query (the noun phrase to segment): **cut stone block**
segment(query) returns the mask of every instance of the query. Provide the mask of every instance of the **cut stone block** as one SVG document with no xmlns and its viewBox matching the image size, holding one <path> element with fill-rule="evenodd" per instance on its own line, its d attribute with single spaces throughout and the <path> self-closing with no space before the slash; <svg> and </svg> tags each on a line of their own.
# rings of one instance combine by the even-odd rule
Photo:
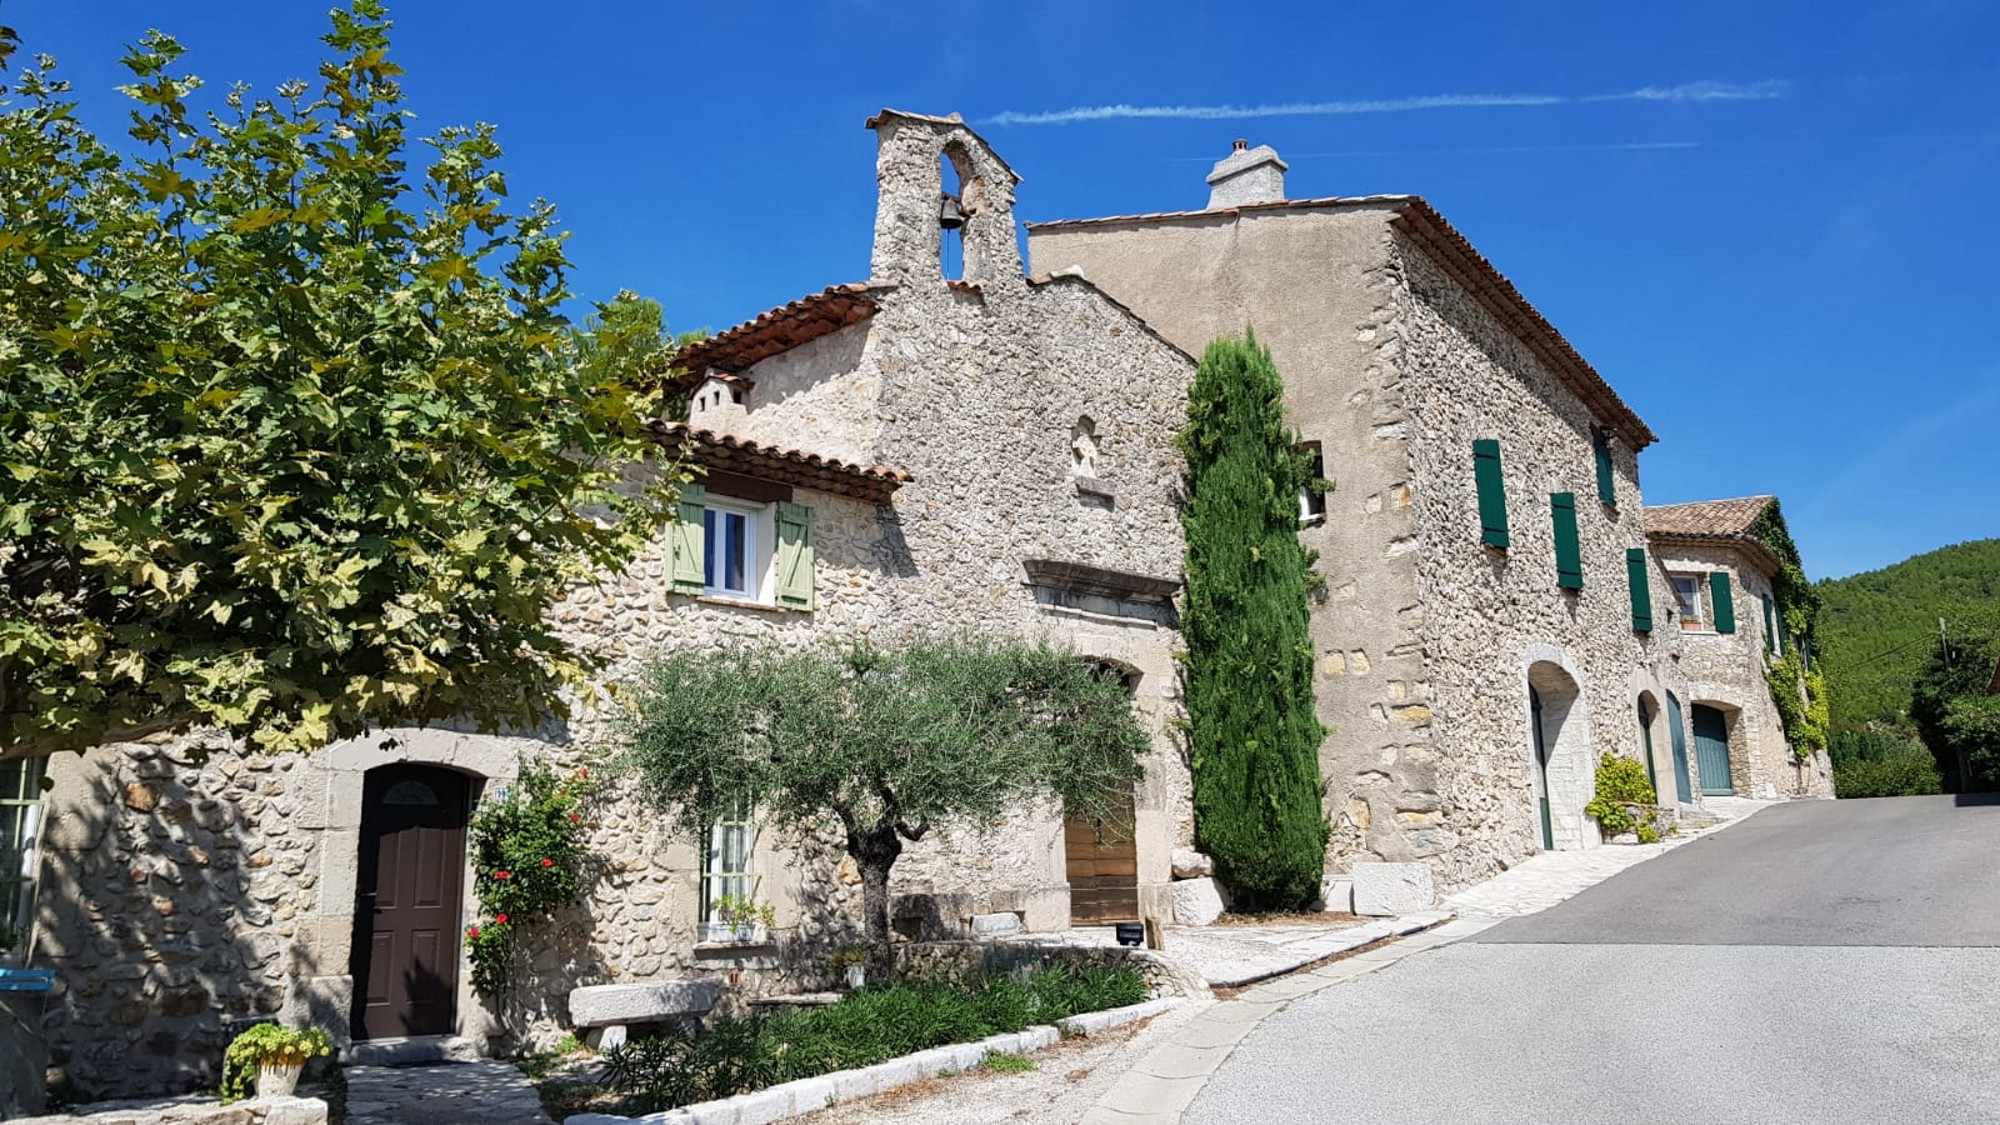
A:
<svg viewBox="0 0 2000 1125">
<path fill-rule="evenodd" d="M 1327 873 L 1323 879 L 1321 899 L 1322 903 L 1321 910 L 1329 912 L 1354 912 L 1354 877 L 1349 873 Z"/>
<path fill-rule="evenodd" d="M 1172 851 L 1171 864 L 1173 879 L 1180 880 L 1206 878 L 1213 875 L 1214 867 L 1212 857 L 1191 849 L 1177 848 Z"/>
<path fill-rule="evenodd" d="M 1174 922 L 1184 925 L 1210 925 L 1225 911 L 1224 903 L 1213 878 L 1198 878 L 1178 881 L 1172 884 Z"/>
<path fill-rule="evenodd" d="M 663 1022 L 681 1017 L 703 1015 L 714 1007 L 721 994 L 720 982 L 705 980 L 676 980 L 642 983 L 586 986 L 572 990 L 569 997 L 571 1024 L 580 1028 L 639 1023 Z"/>
<path fill-rule="evenodd" d="M 972 931 L 975 937 L 1008 935 L 1021 932 L 1023 928 L 1020 916 L 1012 911 L 986 914 L 976 914 L 971 917 Z"/>
<path fill-rule="evenodd" d="M 1422 863 L 1357 863 L 1352 870 L 1353 913 L 1364 916 L 1385 917 L 1413 913 L 1430 909 L 1436 904 L 1436 895 L 1430 867 Z"/>
</svg>

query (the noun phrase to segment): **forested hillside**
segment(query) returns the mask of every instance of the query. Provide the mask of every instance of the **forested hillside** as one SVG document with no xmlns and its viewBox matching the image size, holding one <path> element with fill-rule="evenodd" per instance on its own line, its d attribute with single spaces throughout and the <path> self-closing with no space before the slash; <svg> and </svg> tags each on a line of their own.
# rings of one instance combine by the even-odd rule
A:
<svg viewBox="0 0 2000 1125">
<path fill-rule="evenodd" d="M 2000 539 L 1986 539 L 1942 548 L 1885 568 L 1818 584 L 1826 603 L 1820 625 L 1820 655 L 1830 688 L 1832 725 L 1836 732 L 1856 730 L 1873 721 L 1908 727 L 1913 683 L 1939 648 L 1940 617 L 1954 643 L 2000 631 Z"/>
</svg>

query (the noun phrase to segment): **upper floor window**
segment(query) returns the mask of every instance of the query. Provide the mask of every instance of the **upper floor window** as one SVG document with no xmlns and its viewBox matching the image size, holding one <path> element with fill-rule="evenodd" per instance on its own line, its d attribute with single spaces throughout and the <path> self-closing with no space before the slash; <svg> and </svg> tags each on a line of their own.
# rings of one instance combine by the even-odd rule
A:
<svg viewBox="0 0 2000 1125">
<path fill-rule="evenodd" d="M 763 601 L 764 573 L 767 569 L 760 552 L 760 541 L 769 537 L 759 535 L 759 526 L 767 517 L 767 510 L 722 505 L 711 501 L 704 509 L 704 590 L 707 594 Z"/>
<path fill-rule="evenodd" d="M 1325 490 L 1321 483 L 1326 476 L 1322 446 L 1318 441 L 1303 442 L 1300 449 L 1309 456 L 1309 480 L 1299 493 L 1299 517 L 1302 524 L 1318 524 L 1326 518 L 1326 499 Z"/>
<path fill-rule="evenodd" d="M 815 557 L 812 508 L 783 500 L 763 503 L 711 496 L 705 487 L 691 484 L 680 486 L 678 519 L 669 526 L 671 585 L 676 592 L 800 610 L 815 608 Z"/>
<path fill-rule="evenodd" d="M 1702 582 L 1700 576 L 1689 574 L 1675 574 L 1671 576 L 1678 609 L 1681 629 L 1685 631 L 1704 631 L 1708 626 L 1704 615 L 1704 600 L 1702 594 Z"/>
</svg>

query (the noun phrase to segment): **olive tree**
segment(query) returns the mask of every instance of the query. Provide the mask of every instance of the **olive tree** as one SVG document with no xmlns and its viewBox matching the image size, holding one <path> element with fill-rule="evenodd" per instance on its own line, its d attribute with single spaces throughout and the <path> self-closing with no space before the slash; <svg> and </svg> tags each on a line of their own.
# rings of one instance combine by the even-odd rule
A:
<svg viewBox="0 0 2000 1125">
<path fill-rule="evenodd" d="M 317 83 L 287 82 L 266 98 L 237 87 L 202 111 L 174 39 L 152 31 L 129 53 L 132 145 L 121 155 L 86 130 L 49 57 L 0 78 L 0 751 L 70 749 L 199 723 L 227 729 L 265 750 L 303 749 L 380 724 L 465 716 L 483 726 L 530 725 L 564 714 L 571 692 L 590 683 L 591 659 L 551 625 L 549 609 L 580 578 L 626 565 L 667 512 L 660 489 L 622 489 L 622 471 L 651 451 L 644 424 L 657 413 L 657 390 L 603 362 L 577 363 L 580 342 L 560 310 L 569 297 L 562 233 L 545 201 L 511 212 L 493 127 L 447 128 L 419 143 L 410 133 L 381 4 L 357 0 L 333 13 Z M 17 36 L 0 27 L 0 69 L 16 51 Z"/>
<path fill-rule="evenodd" d="M 866 936 L 881 949 L 890 943 L 888 881 L 903 846 L 946 824 L 984 825 L 1022 800 L 1053 795 L 1074 815 L 1104 816 L 1129 799 L 1149 742 L 1119 678 L 1047 644 L 976 638 L 921 639 L 890 647 L 740 647 L 718 652 L 674 651 L 652 657 L 633 685 L 624 756 L 649 798 L 689 834 L 723 816 L 750 807 L 764 823 L 801 835 L 836 825 L 861 875 Z"/>
</svg>

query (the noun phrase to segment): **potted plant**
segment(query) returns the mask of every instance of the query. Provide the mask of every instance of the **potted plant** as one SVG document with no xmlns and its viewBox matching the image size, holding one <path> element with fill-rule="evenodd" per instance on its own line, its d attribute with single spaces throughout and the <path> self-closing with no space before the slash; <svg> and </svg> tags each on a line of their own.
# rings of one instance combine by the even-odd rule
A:
<svg viewBox="0 0 2000 1125">
<path fill-rule="evenodd" d="M 773 906 L 756 902 L 750 895 L 723 894 L 714 902 L 713 916 L 704 926 L 704 940 L 715 943 L 738 944 L 760 944 L 767 940 L 767 931 L 775 922 L 775 912 Z"/>
<path fill-rule="evenodd" d="M 841 976 L 850 989 L 858 990 L 865 986 L 868 951 L 863 946 L 849 946 L 836 951 L 829 959 L 830 966 L 836 976 Z"/>
<path fill-rule="evenodd" d="M 274 1023 L 262 1023 L 253 1026 L 238 1035 L 226 1048 L 221 1098 L 225 1104 L 244 1098 L 254 1075 L 256 1096 L 260 1098 L 288 1097 L 292 1095 L 304 1064 L 311 1057 L 331 1055 L 333 1047 L 329 1036 L 321 1028 L 290 1029 Z"/>
</svg>

